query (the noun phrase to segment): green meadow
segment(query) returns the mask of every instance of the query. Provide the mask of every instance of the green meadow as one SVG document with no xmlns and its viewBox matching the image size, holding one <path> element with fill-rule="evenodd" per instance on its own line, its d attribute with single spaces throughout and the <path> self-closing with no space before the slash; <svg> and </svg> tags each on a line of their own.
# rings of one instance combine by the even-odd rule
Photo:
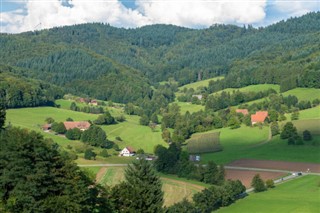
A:
<svg viewBox="0 0 320 213">
<path fill-rule="evenodd" d="M 205 110 L 205 106 L 201 105 L 193 104 L 189 102 L 173 102 L 179 105 L 177 106 L 180 106 L 180 111 L 182 115 L 186 113 L 188 110 L 191 113 L 197 112 L 203 110 L 203 111 Z"/>
<path fill-rule="evenodd" d="M 47 107 L 38 107 L 36 108 L 31 108 L 11 109 L 7 110 L 7 124 L 11 123 L 13 125 L 38 131 L 43 133 L 46 137 L 51 138 L 59 144 L 65 147 L 68 145 L 72 145 L 83 144 L 77 141 L 70 141 L 63 137 L 48 133 L 45 133 L 41 131 L 41 126 L 44 124 L 47 117 L 52 117 L 58 122 L 63 122 L 69 117 L 76 121 L 90 120 L 94 120 L 99 116 L 97 115 L 73 111 L 59 108 Z M 163 140 L 161 136 L 161 131 L 158 126 L 153 132 L 150 127 L 139 125 L 139 118 L 141 117 L 135 116 L 125 115 L 127 121 L 113 125 L 105 125 L 101 126 L 106 132 L 108 139 L 113 140 L 117 137 L 121 137 L 122 141 L 116 141 L 120 148 L 124 148 L 126 146 L 131 146 L 135 149 L 143 148 L 147 153 L 152 153 L 154 148 L 157 144 L 168 145 Z M 110 108 L 109 112 L 114 116 L 121 114 L 121 109 Z M 96 150 L 100 152 L 100 149 Z"/>
<path fill-rule="evenodd" d="M 309 109 L 299 111 L 299 118 L 300 120 L 305 119 L 311 119 L 320 118 L 320 106 L 316 106 L 318 107 L 314 107 Z M 290 120 L 290 116 L 288 116 L 289 118 Z"/>
<path fill-rule="evenodd" d="M 186 198 L 191 201 L 193 194 L 199 192 L 209 185 L 195 181 L 178 178 L 176 176 L 168 175 L 164 175 L 160 174 L 160 178 L 162 182 L 162 189 L 164 192 L 164 205 L 169 206 Z M 106 186 L 111 187 L 119 183 L 124 180 L 124 171 L 126 167 L 87 167 L 82 169 L 86 171 L 90 174 L 90 177 L 95 177 L 100 172 L 98 181 L 102 186 Z"/>
<path fill-rule="evenodd" d="M 320 192 L 320 176 L 313 176 L 310 175 L 292 180 L 280 185 L 277 185 L 276 187 L 265 192 L 257 193 L 250 193 L 248 197 L 239 200 L 235 203 L 227 207 L 221 208 L 216 212 L 222 213 L 245 212 L 243 213 L 251 212 L 268 213 L 272 212 L 277 213 L 313 213 L 320 212 L 320 204 L 319 200 Z"/>
<path fill-rule="evenodd" d="M 257 92 L 264 91 L 269 89 L 273 89 L 279 93 L 280 91 L 280 87 L 279 85 L 271 84 L 258 84 L 256 85 L 252 85 L 240 88 L 227 88 L 223 90 L 213 93 L 214 94 L 219 94 L 223 92 L 223 91 L 228 92 L 232 92 L 238 90 L 245 93 L 248 92 Z"/>
<path fill-rule="evenodd" d="M 320 99 L 320 89 L 312 88 L 297 88 L 290 90 L 283 93 L 282 92 L 283 96 L 286 96 L 293 95 L 297 97 L 299 101 L 312 101 L 317 98 Z"/>
<path fill-rule="evenodd" d="M 320 163 L 320 146 L 315 146 L 311 144 L 319 144 L 320 136 L 314 135 L 313 140 L 305 143 L 305 145 L 297 146 L 288 145 L 287 140 L 283 140 L 278 136 L 273 137 L 269 142 L 268 140 L 269 128 L 264 126 L 262 130 L 257 127 L 243 127 L 233 130 L 224 128 L 219 131 L 221 131 L 220 142 L 223 148 L 223 151 L 214 153 L 201 154 L 201 162 L 207 162 L 212 160 L 220 164 L 226 164 L 238 159 L 245 158 L 267 160 L 277 160 L 297 162 L 303 162 Z"/>
<path fill-rule="evenodd" d="M 179 87 L 180 92 L 181 91 L 185 88 L 189 89 L 192 88 L 195 90 L 199 87 L 206 87 L 208 86 L 210 81 L 214 81 L 219 80 L 225 78 L 223 77 L 213 77 L 215 78 L 205 79 L 207 80 L 198 81 L 193 83 L 187 84 L 183 86 Z"/>
<path fill-rule="evenodd" d="M 153 153 L 154 147 L 159 144 L 164 146 L 168 146 L 167 145 L 162 138 L 161 131 L 160 127 L 156 127 L 154 131 L 149 127 L 140 125 L 139 122 L 140 116 L 131 116 L 125 115 L 127 121 L 112 125 L 107 125 L 101 126 L 107 133 L 109 139 L 114 140 L 118 135 L 123 141 L 116 141 L 120 148 L 124 148 L 126 146 L 131 146 L 136 150 L 142 148 L 145 152 L 149 153 Z"/>
</svg>

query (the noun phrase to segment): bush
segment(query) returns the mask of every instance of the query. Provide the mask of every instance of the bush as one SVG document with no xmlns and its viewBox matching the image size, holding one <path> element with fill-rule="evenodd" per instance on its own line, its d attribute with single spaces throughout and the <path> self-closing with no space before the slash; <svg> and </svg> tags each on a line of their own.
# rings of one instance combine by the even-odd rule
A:
<svg viewBox="0 0 320 213">
<path fill-rule="evenodd" d="M 88 160 L 92 160 L 90 159 L 96 160 L 96 155 L 97 155 L 94 151 L 93 153 L 93 149 L 91 148 L 88 149 L 87 148 L 84 154 L 84 158 Z"/>
<path fill-rule="evenodd" d="M 268 179 L 267 181 L 266 179 L 266 184 L 267 188 L 274 188 L 275 187 L 274 182 L 272 179 Z"/>
<path fill-rule="evenodd" d="M 256 174 L 253 178 L 251 184 L 251 185 L 254 189 L 255 192 L 261 192 L 267 190 L 267 189 L 264 182 L 261 178 L 259 174 Z"/>
<path fill-rule="evenodd" d="M 69 117 L 65 120 L 68 121 L 75 121 L 71 118 Z"/>
<path fill-rule="evenodd" d="M 55 122 L 55 120 L 51 117 L 49 117 L 44 120 L 49 124 L 51 124 Z"/>
<path fill-rule="evenodd" d="M 103 157 L 109 157 L 108 151 L 105 149 L 103 149 L 100 153 L 99 155 Z"/>
<path fill-rule="evenodd" d="M 118 136 L 116 137 L 114 138 L 119 141 L 123 141 L 120 136 Z"/>
<path fill-rule="evenodd" d="M 119 115 L 121 116 L 118 116 L 115 118 L 117 122 L 122 122 L 126 121 L 126 117 L 123 115 Z"/>
<path fill-rule="evenodd" d="M 312 140 L 312 136 L 310 131 L 309 130 L 305 130 L 304 132 L 303 130 L 303 140 L 306 141 L 311 141 Z"/>
<path fill-rule="evenodd" d="M 82 132 L 81 130 L 77 128 L 75 128 L 67 130 L 66 135 L 65 133 L 66 138 L 68 138 L 70 140 L 79 140 L 81 137 Z"/>
<path fill-rule="evenodd" d="M 67 130 L 66 129 L 63 123 L 62 122 L 58 123 L 54 122 L 52 125 L 52 130 L 59 134 L 65 134 Z"/>
</svg>

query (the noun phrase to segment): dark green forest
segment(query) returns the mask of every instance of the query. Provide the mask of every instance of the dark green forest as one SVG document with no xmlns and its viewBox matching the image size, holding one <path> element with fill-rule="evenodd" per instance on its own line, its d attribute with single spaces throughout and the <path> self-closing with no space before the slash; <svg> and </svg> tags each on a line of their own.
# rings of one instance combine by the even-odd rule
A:
<svg viewBox="0 0 320 213">
<path fill-rule="evenodd" d="M 155 25 L 132 29 L 117 28 L 106 24 L 98 23 L 61 27 L 18 34 L 0 34 L 0 58 L 3 65 L 13 67 L 12 72 L 27 78 L 37 79 L 58 86 L 63 92 L 89 96 L 95 98 L 125 103 L 132 102 L 140 98 L 152 97 L 152 85 L 156 86 L 158 82 L 174 78 L 182 85 L 202 79 L 224 75 L 225 79 L 219 82 L 219 89 L 229 87 L 240 87 L 253 84 L 267 83 L 280 84 L 282 92 L 297 87 L 320 87 L 320 12 L 313 12 L 300 17 L 288 19 L 264 28 L 255 28 L 251 26 L 215 25 L 205 29 L 191 29 L 169 25 Z"/>
</svg>

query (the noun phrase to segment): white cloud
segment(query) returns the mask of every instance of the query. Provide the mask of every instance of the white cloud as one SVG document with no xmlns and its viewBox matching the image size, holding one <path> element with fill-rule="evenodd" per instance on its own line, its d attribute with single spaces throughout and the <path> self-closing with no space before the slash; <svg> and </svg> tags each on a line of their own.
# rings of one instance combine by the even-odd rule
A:
<svg viewBox="0 0 320 213">
<path fill-rule="evenodd" d="M 234 1 L 226 0 L 225 1 L 219 0 L 185 0 L 179 1 L 175 0 L 171 1 L 153 1 L 137 0 L 136 2 L 139 11 L 140 11 L 154 23 L 159 23 L 172 24 L 191 27 L 200 26 L 209 26 L 215 23 L 233 23 L 250 24 L 262 21 L 265 17 L 266 0 L 232 0 Z"/>
<path fill-rule="evenodd" d="M 281 13 L 283 13 L 287 15 L 288 17 L 292 16 L 292 17 L 296 16 L 300 16 L 309 12 L 314 11 L 319 11 L 320 9 L 320 1 L 318 0 L 298 0 L 294 1 L 290 0 L 276 0 L 271 3 L 273 3 L 275 8 Z"/>
<path fill-rule="evenodd" d="M 2 28 L 2 32 L 11 32 L 15 33 L 25 31 L 38 29 L 49 28 L 57 26 L 69 25 L 92 22 L 100 22 L 109 23 L 114 26 L 123 27 L 137 27 L 145 25 L 158 23 L 171 24 L 189 27 L 207 27 L 217 23 L 252 24 L 262 22 L 265 17 L 266 0 L 136 0 L 137 7 L 135 10 L 126 8 L 119 0 L 74 0 L 69 2 L 73 7 L 66 7 L 62 5 L 60 0 L 41 1 L 27 0 L 24 6 L 24 13 L 15 11 L 1 13 L 1 22 L 6 23 Z"/>
<path fill-rule="evenodd" d="M 2 27 L 2 32 L 18 32 L 34 30 L 37 25 L 37 29 L 49 28 L 57 26 L 69 25 L 92 22 L 100 22 L 109 23 L 115 26 L 133 27 L 151 24 L 146 17 L 144 17 L 138 12 L 124 7 L 118 0 L 98 1 L 92 1 L 74 0 L 71 2 L 72 7 L 64 7 L 59 0 L 41 1 L 36 1 L 28 0 L 25 6 L 26 13 L 18 13 L 15 11 L 1 13 L 1 21 L 8 24 Z"/>
</svg>

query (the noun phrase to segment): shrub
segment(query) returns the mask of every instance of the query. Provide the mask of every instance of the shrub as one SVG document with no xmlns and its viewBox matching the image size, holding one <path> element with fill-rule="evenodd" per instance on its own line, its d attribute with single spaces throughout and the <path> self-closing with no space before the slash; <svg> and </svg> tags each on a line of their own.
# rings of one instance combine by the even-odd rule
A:
<svg viewBox="0 0 320 213">
<path fill-rule="evenodd" d="M 256 174 L 253 178 L 251 184 L 251 185 L 254 189 L 255 192 L 261 192 L 267 190 L 267 189 L 264 182 L 261 178 L 259 174 Z"/>
<path fill-rule="evenodd" d="M 312 140 L 312 136 L 310 131 L 309 130 L 305 130 L 304 132 L 303 130 L 303 140 L 306 141 L 311 141 Z"/>
<path fill-rule="evenodd" d="M 274 182 L 272 179 L 268 179 L 267 181 L 266 179 L 266 184 L 267 188 L 274 188 L 275 187 Z"/>
<path fill-rule="evenodd" d="M 105 149 L 104 149 L 100 152 L 100 156 L 105 157 L 109 157 L 108 151 Z"/>
<path fill-rule="evenodd" d="M 84 158 L 88 160 L 92 160 L 90 159 L 96 160 L 96 155 L 97 155 L 94 151 L 93 153 L 93 149 L 91 148 L 88 149 L 87 148 L 84 154 Z"/>
</svg>

